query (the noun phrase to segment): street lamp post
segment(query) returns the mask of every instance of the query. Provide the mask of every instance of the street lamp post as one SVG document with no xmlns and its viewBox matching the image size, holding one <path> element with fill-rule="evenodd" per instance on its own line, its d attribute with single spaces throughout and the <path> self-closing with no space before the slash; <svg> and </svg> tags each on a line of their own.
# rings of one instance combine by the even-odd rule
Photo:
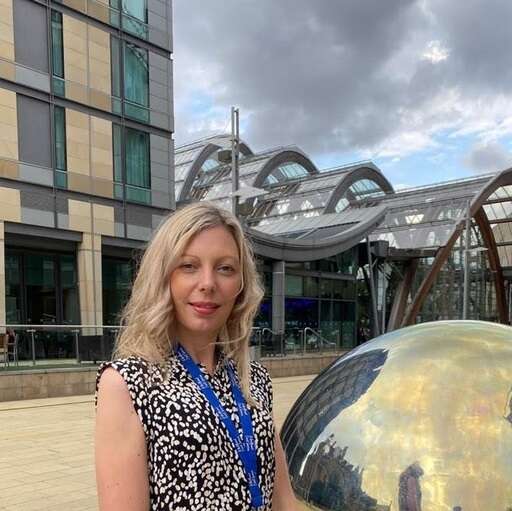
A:
<svg viewBox="0 0 512 511">
<path fill-rule="evenodd" d="M 239 171 L 238 167 L 239 159 L 239 109 L 232 106 L 231 111 L 231 163 L 232 185 L 232 212 L 236 217 L 238 213 L 238 199 L 239 177 Z"/>
</svg>

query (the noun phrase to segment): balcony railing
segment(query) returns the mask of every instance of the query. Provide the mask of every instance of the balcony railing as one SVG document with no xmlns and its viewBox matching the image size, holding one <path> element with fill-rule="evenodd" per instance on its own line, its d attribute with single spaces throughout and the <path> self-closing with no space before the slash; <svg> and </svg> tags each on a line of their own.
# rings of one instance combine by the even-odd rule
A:
<svg viewBox="0 0 512 511">
<path fill-rule="evenodd" d="M 9 338 L 6 352 L 0 350 L 0 371 L 27 369 L 41 369 L 95 365 L 103 361 L 111 359 L 117 335 L 122 327 L 109 325 L 8 324 L 0 325 L 0 332 L 7 333 Z M 284 357 L 289 355 L 306 356 L 313 354 L 341 353 L 349 349 L 340 345 L 339 335 L 334 335 L 333 339 L 325 337 L 310 328 L 286 330 L 282 335 L 267 328 L 253 328 L 251 346 L 258 351 L 257 358 L 264 356 Z"/>
<path fill-rule="evenodd" d="M 308 327 L 303 329 L 295 328 L 286 330 L 282 333 L 275 332 L 265 326 L 264 328 L 253 328 L 251 340 L 251 345 L 257 347 L 261 357 L 281 357 L 291 355 L 303 356 L 313 354 L 324 354 L 347 351 L 352 346 L 343 346 L 340 337 L 339 332 L 326 332 L 320 333 Z"/>
<path fill-rule="evenodd" d="M 0 370 L 73 366 L 85 364 L 97 364 L 98 362 L 111 359 L 116 336 L 120 330 L 121 326 L 97 325 L 69 325 L 41 324 L 37 325 L 27 324 L 11 324 L 7 325 L 0 325 L 0 331 L 6 332 L 9 337 L 6 352 L 0 352 Z"/>
</svg>

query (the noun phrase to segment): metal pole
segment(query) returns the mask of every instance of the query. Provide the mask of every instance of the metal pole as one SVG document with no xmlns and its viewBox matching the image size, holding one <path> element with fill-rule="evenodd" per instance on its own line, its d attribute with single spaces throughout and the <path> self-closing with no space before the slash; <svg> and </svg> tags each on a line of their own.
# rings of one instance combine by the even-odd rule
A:
<svg viewBox="0 0 512 511">
<path fill-rule="evenodd" d="M 509 281 L 509 324 L 512 324 L 512 282 Z"/>
<path fill-rule="evenodd" d="M 372 328 L 373 326 L 373 337 L 377 337 L 379 334 L 379 327 L 377 305 L 377 301 L 373 269 L 373 263 L 371 255 L 370 244 L 369 236 L 366 238 L 367 244 L 367 250 L 369 271 L 370 289 L 372 305 L 373 315 Z"/>
<path fill-rule="evenodd" d="M 235 216 L 237 216 L 238 210 L 238 198 L 237 193 L 239 188 L 238 186 L 239 182 L 238 167 L 239 141 L 239 110 L 232 106 L 231 111 L 231 155 L 232 187 L 232 211 Z"/>
<path fill-rule="evenodd" d="M 386 323 L 387 305 L 386 301 L 387 285 L 387 280 L 384 275 L 383 284 L 383 293 L 382 314 L 382 323 L 381 330 L 384 334 L 386 330 Z"/>
<path fill-rule="evenodd" d="M 31 329 L 32 330 L 27 330 L 31 335 L 31 339 L 32 357 L 32 362 L 34 366 L 36 365 L 35 354 L 35 335 L 34 337 L 35 330 Z"/>
<path fill-rule="evenodd" d="M 469 263 L 470 265 L 469 256 L 471 244 L 471 223 L 470 202 L 468 201 L 467 207 L 465 227 L 465 234 L 466 238 L 465 240 L 464 263 L 464 280 L 463 293 L 464 291 L 463 300 L 463 318 L 464 320 L 468 319 L 469 305 L 470 272 Z"/>
<path fill-rule="evenodd" d="M 75 338 L 75 343 L 76 359 L 78 364 L 82 363 L 81 362 L 80 360 L 79 345 L 79 330 L 74 330 Z"/>
</svg>

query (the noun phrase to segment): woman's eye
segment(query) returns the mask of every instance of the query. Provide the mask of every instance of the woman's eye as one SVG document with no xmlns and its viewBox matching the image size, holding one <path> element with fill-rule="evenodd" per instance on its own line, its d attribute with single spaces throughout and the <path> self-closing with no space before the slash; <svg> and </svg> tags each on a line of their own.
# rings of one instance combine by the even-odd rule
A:
<svg viewBox="0 0 512 511">
<path fill-rule="evenodd" d="M 230 273 L 234 271 L 234 268 L 230 266 L 224 266 L 220 267 L 220 270 L 226 273 Z"/>
<path fill-rule="evenodd" d="M 194 269 L 194 265 L 190 263 L 185 263 L 181 265 L 182 268 L 186 270 L 189 270 Z"/>
</svg>

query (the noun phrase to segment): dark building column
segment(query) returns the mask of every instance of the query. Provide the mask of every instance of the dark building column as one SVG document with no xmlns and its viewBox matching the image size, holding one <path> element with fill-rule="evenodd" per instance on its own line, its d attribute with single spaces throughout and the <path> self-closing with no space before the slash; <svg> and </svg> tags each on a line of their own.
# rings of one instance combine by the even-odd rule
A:
<svg viewBox="0 0 512 511">
<path fill-rule="evenodd" d="M 285 261 L 274 261 L 272 271 L 273 276 L 272 281 L 272 330 L 277 334 L 284 335 L 285 323 Z"/>
</svg>

